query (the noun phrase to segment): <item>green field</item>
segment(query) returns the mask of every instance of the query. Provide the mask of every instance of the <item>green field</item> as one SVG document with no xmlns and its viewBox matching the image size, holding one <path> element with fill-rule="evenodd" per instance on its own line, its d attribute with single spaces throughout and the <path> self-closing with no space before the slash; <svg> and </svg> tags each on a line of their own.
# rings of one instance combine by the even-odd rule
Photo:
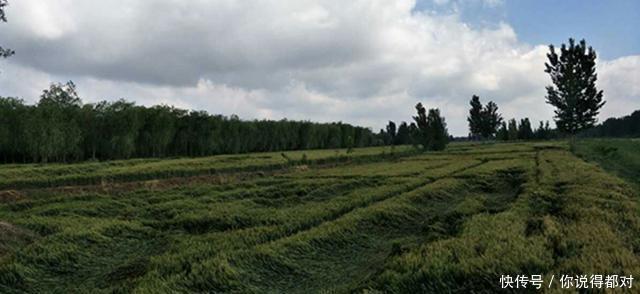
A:
<svg viewBox="0 0 640 294">
<path fill-rule="evenodd" d="M 0 293 L 126 293 L 225 292 L 248 293 L 385 292 L 398 293 L 433 292 L 478 293 L 499 291 L 501 274 L 543 274 L 547 280 L 551 275 L 573 274 L 640 274 L 640 208 L 634 184 L 629 183 L 640 160 L 627 141 L 617 142 L 614 152 L 629 169 L 605 164 L 595 141 L 581 141 L 572 147 L 566 142 L 482 144 L 456 143 L 443 152 L 419 153 L 408 147 L 266 153 L 187 159 L 137 160 L 72 164 L 0 166 Z"/>
<path fill-rule="evenodd" d="M 603 168 L 635 185 L 640 189 L 640 139 L 589 139 L 575 142 L 572 147 L 574 153 L 585 160 L 596 162 Z"/>
</svg>

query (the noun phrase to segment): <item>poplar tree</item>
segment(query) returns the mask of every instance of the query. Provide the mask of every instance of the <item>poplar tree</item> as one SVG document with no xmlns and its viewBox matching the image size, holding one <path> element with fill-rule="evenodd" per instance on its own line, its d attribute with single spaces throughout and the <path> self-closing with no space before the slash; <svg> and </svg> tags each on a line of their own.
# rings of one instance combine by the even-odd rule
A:
<svg viewBox="0 0 640 294">
<path fill-rule="evenodd" d="M 427 142 L 427 138 L 426 134 L 428 127 L 426 110 L 422 104 L 418 103 L 415 107 L 418 115 L 413 117 L 413 118 L 417 127 L 416 135 L 417 143 L 422 145 L 426 150 Z"/>
<path fill-rule="evenodd" d="M 596 68 L 596 53 L 591 46 L 587 47 L 584 38 L 577 45 L 573 39 L 569 39 L 569 45 L 562 44 L 558 55 L 553 45 L 549 45 L 550 51 L 547 55 L 549 63 L 545 63 L 545 72 L 550 74 L 553 85 L 547 86 L 546 102 L 555 107 L 555 121 L 559 130 L 572 135 L 582 130 L 592 127 L 597 121 L 597 115 L 605 103 L 603 99 L 603 91 L 597 89 L 595 84 L 597 79 Z"/>
<path fill-rule="evenodd" d="M 479 96 L 473 95 L 470 102 L 471 108 L 469 111 L 469 115 L 467 119 L 469 125 L 470 135 L 473 137 L 477 137 L 481 136 L 482 128 L 482 105 Z"/>
<path fill-rule="evenodd" d="M 493 101 L 489 101 L 483 109 L 481 113 L 481 126 L 480 131 L 481 129 L 480 135 L 484 138 L 489 138 L 495 135 L 502 121 L 502 117 L 498 112 L 498 106 Z"/>
<path fill-rule="evenodd" d="M 518 139 L 525 140 L 529 140 L 533 138 L 533 132 L 531 124 L 529 118 L 523 118 L 525 119 L 521 119 L 518 129 Z"/>
<path fill-rule="evenodd" d="M 518 130 L 517 122 L 515 119 L 511 119 L 508 123 L 508 129 L 507 127 L 508 133 L 508 140 L 517 140 L 519 131 Z"/>
<path fill-rule="evenodd" d="M 427 140 L 427 150 L 432 150 L 437 151 L 444 150 L 449 141 L 449 135 L 446 126 L 445 118 L 441 116 L 439 109 L 430 109 L 428 113 L 427 120 L 427 128 L 426 132 Z"/>
<path fill-rule="evenodd" d="M 492 101 L 490 101 L 483 107 L 479 97 L 477 95 L 473 95 L 470 102 L 471 108 L 469 111 L 469 115 L 467 119 L 469 126 L 471 137 L 485 139 L 493 137 L 496 133 L 502 121 L 502 117 L 498 112 L 498 105 Z"/>
<path fill-rule="evenodd" d="M 415 107 L 418 115 L 413 117 L 418 128 L 419 138 L 419 142 L 425 150 L 431 150 L 436 151 L 444 149 L 448 143 L 449 139 L 448 130 L 447 132 L 445 119 L 440 114 L 439 109 L 429 109 L 428 113 L 422 104 L 418 103 Z"/>
<path fill-rule="evenodd" d="M 396 125 L 393 121 L 389 121 L 387 126 L 386 127 L 386 145 L 395 145 L 396 137 Z"/>
<path fill-rule="evenodd" d="M 502 121 L 501 126 L 498 131 L 496 137 L 496 139 L 504 141 L 506 141 L 509 139 L 509 135 L 508 128 L 506 122 Z"/>
<path fill-rule="evenodd" d="M 410 130 L 408 124 L 405 122 L 401 122 L 401 123 L 398 128 L 395 139 L 395 144 L 398 145 L 402 145 L 409 144 L 410 142 Z"/>
</svg>

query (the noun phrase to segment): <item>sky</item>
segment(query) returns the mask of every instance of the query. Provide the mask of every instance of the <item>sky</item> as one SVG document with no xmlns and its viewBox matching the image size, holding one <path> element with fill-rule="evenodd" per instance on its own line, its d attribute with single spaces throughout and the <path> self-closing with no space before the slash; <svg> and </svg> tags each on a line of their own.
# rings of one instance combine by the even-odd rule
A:
<svg viewBox="0 0 640 294">
<path fill-rule="evenodd" d="M 598 87 L 603 90 L 607 102 L 600 115 L 601 119 L 629 114 L 640 107 L 640 1 L 463 0 L 322 0 L 208 0 L 189 1 L 167 0 L 125 0 L 103 1 L 75 0 L 9 0 L 8 23 L 0 24 L 0 45 L 16 50 L 16 55 L 0 62 L 0 96 L 20 97 L 29 103 L 36 103 L 42 91 L 53 82 L 75 81 L 84 103 L 124 98 L 142 105 L 167 104 L 182 108 L 204 110 L 212 114 L 237 115 L 244 119 L 289 119 L 325 122 L 338 121 L 379 129 L 389 121 L 410 121 L 418 101 L 430 108 L 440 108 L 453 135 L 467 135 L 468 100 L 476 93 L 483 102 L 496 101 L 505 119 L 528 117 L 535 123 L 553 119 L 553 108 L 545 102 L 545 86 L 551 82 L 544 69 L 548 45 L 566 43 L 569 37 L 586 40 L 598 53 Z"/>
</svg>

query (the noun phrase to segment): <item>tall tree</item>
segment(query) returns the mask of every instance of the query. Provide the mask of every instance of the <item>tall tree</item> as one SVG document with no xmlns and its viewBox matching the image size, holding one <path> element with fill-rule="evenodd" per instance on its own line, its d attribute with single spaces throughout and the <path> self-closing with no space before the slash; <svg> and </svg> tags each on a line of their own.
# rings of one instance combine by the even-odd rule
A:
<svg viewBox="0 0 640 294">
<path fill-rule="evenodd" d="M 23 129 L 24 131 L 24 123 L 28 107 L 24 105 L 24 101 L 20 99 L 8 97 L 6 98 L 0 96 L 0 159 L 6 162 L 15 162 L 19 160 L 24 160 L 24 153 L 25 149 Z"/>
<path fill-rule="evenodd" d="M 393 121 L 389 121 L 387 126 L 386 127 L 386 137 L 387 135 L 386 141 L 386 145 L 393 145 L 395 144 L 396 136 L 396 125 Z"/>
<path fill-rule="evenodd" d="M 437 109 L 430 109 L 427 118 L 427 122 L 426 137 L 427 144 L 426 149 L 429 150 L 436 150 L 434 151 L 444 150 L 449 141 L 449 135 L 446 127 L 446 123 L 444 118 L 440 115 L 440 111 L 436 108 Z"/>
<path fill-rule="evenodd" d="M 536 139 L 542 140 L 546 140 L 551 138 L 552 132 L 549 125 L 549 122 L 544 123 L 540 120 L 538 128 L 534 131 L 533 137 Z"/>
<path fill-rule="evenodd" d="M 421 136 L 420 131 L 415 122 L 411 122 L 409 125 L 410 144 L 416 147 L 420 144 L 421 140 L 420 141 Z"/>
<path fill-rule="evenodd" d="M 502 117 L 498 112 L 498 106 L 493 101 L 489 101 L 483 109 L 481 113 L 481 132 L 480 134 L 484 139 L 492 137 L 496 134 L 497 130 L 500 125 L 502 121 Z"/>
<path fill-rule="evenodd" d="M 499 126 L 502 121 L 502 117 L 498 112 L 498 106 L 493 101 L 489 101 L 484 107 L 481 102 L 479 96 L 473 94 L 470 104 L 471 106 L 467 120 L 469 124 L 470 133 L 471 137 L 485 139 L 493 137 L 496 133 Z"/>
<path fill-rule="evenodd" d="M 136 150 L 136 144 L 142 124 L 140 112 L 141 108 L 137 108 L 134 103 L 125 101 L 124 98 L 120 100 L 106 104 L 104 110 L 104 125 L 106 129 L 103 132 L 106 136 L 103 147 L 104 154 L 111 158 L 123 158 L 127 159 L 134 155 Z"/>
<path fill-rule="evenodd" d="M 80 121 L 83 128 L 84 134 L 83 147 L 87 154 L 91 159 L 96 160 L 100 151 L 101 147 L 105 145 L 104 138 L 108 138 L 110 136 L 105 133 L 106 129 L 105 124 L 105 108 L 108 103 L 104 101 L 96 104 L 84 104 L 81 109 Z"/>
<path fill-rule="evenodd" d="M 80 144 L 82 140 L 82 131 L 78 122 L 80 114 L 81 100 L 76 92 L 75 85 L 71 81 L 64 84 L 52 84 L 49 89 L 44 90 L 36 107 L 28 122 L 27 131 L 27 136 L 30 143 L 32 154 L 34 158 L 38 158 L 43 162 L 47 162 L 51 160 L 66 161 L 69 157 L 80 158 L 82 150 Z"/>
<path fill-rule="evenodd" d="M 421 144 L 425 150 L 443 150 L 448 143 L 449 139 L 448 130 L 447 132 L 445 119 L 440 115 L 440 111 L 437 109 L 430 109 L 428 113 L 422 104 L 418 103 L 415 107 L 418 115 L 413 117 L 416 123 L 418 130 L 418 136 L 419 144 Z"/>
<path fill-rule="evenodd" d="M 502 121 L 501 126 L 498 131 L 496 135 L 496 139 L 500 140 L 505 141 L 509 139 L 509 135 L 508 128 L 506 122 Z"/>
<path fill-rule="evenodd" d="M 529 119 L 528 118 L 524 118 L 523 120 L 522 118 L 518 127 L 518 139 L 523 140 L 529 140 L 533 138 L 533 132 L 531 124 Z"/>
<path fill-rule="evenodd" d="M 590 45 L 588 49 L 584 38 L 577 45 L 573 39 L 569 39 L 569 46 L 562 44 L 559 56 L 553 45 L 549 45 L 550 51 L 547 55 L 549 63 L 545 63 L 545 72 L 549 73 L 553 84 L 546 87 L 547 93 L 546 102 L 555 107 L 555 119 L 558 129 L 566 133 L 573 134 L 593 126 L 597 121 L 597 115 L 605 103 L 602 90 L 597 90 L 596 85 L 597 76 L 596 71 L 596 53 Z"/>
<path fill-rule="evenodd" d="M 510 119 L 508 123 L 508 139 L 511 140 L 517 140 L 518 138 L 518 128 L 516 119 Z"/>
<path fill-rule="evenodd" d="M 417 127 L 416 136 L 417 145 L 422 145 L 425 149 L 428 143 L 427 131 L 428 127 L 427 120 L 427 115 L 426 110 L 422 104 L 418 103 L 415 107 L 418 115 L 413 117 Z"/>
<path fill-rule="evenodd" d="M 479 96 L 473 94 L 470 104 L 471 106 L 467 120 L 469 124 L 470 135 L 475 138 L 481 136 L 482 130 L 482 117 L 483 107 L 481 102 Z"/>
<path fill-rule="evenodd" d="M 8 0 L 0 0 L 0 22 L 7 22 L 7 20 L 5 12 L 5 8 L 8 4 Z M 10 49 L 4 48 L 0 45 L 0 57 L 5 58 L 10 56 L 14 54 L 14 51 Z"/>
<path fill-rule="evenodd" d="M 410 144 L 410 131 L 409 127 L 407 123 L 403 121 L 399 126 L 397 131 L 395 144 L 397 145 L 401 145 Z"/>
</svg>

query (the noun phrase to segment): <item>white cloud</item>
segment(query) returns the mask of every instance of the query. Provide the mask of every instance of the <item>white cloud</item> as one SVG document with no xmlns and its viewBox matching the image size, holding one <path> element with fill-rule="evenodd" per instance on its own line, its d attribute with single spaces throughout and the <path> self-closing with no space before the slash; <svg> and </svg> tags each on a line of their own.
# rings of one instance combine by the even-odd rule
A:
<svg viewBox="0 0 640 294">
<path fill-rule="evenodd" d="M 635 110 L 640 110 L 640 55 L 636 55 L 616 59 L 612 61 L 603 61 L 599 63 L 598 68 L 599 80 L 596 84 L 604 91 L 604 95 L 607 102 L 601 112 L 601 117 L 621 116 L 629 114 Z"/>
<path fill-rule="evenodd" d="M 11 1 L 10 22 L 3 25 L 7 36 L 2 42 L 17 50 L 17 55 L 2 64 L 0 79 L 0 95 L 19 95 L 32 100 L 51 81 L 75 80 L 86 100 L 126 98 L 144 104 L 165 103 L 187 108 L 205 109 L 212 113 L 237 114 L 244 118 L 284 118 L 323 121 L 344 121 L 379 128 L 389 120 L 410 120 L 416 102 L 421 101 L 429 107 L 441 107 L 451 130 L 456 135 L 465 135 L 467 103 L 472 94 L 496 101 L 507 118 L 528 116 L 535 120 L 551 120 L 552 109 L 544 103 L 544 87 L 549 81 L 544 71 L 546 47 L 522 44 L 509 24 L 504 23 L 488 28 L 473 28 L 462 22 L 456 13 L 439 15 L 414 11 L 415 1 L 355 0 L 230 1 L 116 0 L 111 2 L 67 0 L 51 3 L 33 0 Z M 625 114 L 624 101 L 638 100 L 638 58 L 600 62 L 600 84 L 609 102 L 602 114 L 613 115 Z M 502 1 L 483 1 L 484 5 L 500 5 Z"/>
<path fill-rule="evenodd" d="M 23 1 L 11 2 L 10 10 L 20 12 L 20 17 L 11 17 L 11 22 L 22 28 L 36 38 L 49 39 L 56 39 L 76 30 L 76 24 L 72 17 L 64 17 L 67 11 L 73 10 L 73 2 L 69 0 L 60 0 L 58 1 Z"/>
</svg>

